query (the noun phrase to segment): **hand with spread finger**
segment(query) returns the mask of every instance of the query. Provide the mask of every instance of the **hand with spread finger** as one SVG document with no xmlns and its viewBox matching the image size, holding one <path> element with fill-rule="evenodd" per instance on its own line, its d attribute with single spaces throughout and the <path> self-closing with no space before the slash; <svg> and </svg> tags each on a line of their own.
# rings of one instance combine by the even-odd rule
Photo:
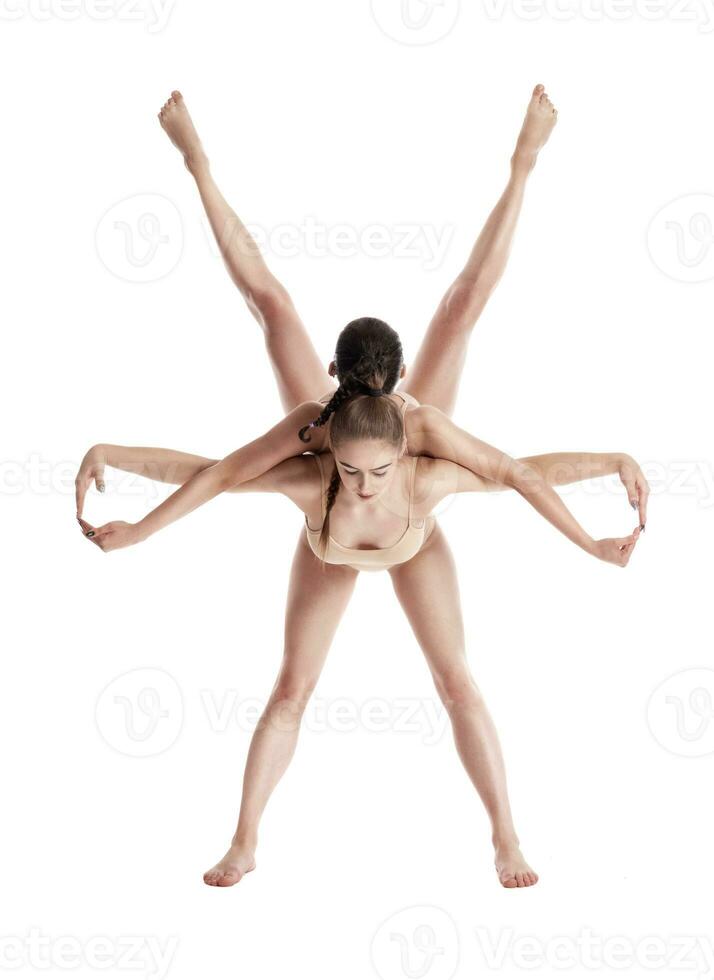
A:
<svg viewBox="0 0 714 980">
<path fill-rule="evenodd" d="M 88 538 L 102 550 L 107 552 L 130 546 L 144 540 L 138 525 L 120 521 L 112 522 L 96 528 L 81 518 L 77 519 L 84 535 Z"/>
</svg>

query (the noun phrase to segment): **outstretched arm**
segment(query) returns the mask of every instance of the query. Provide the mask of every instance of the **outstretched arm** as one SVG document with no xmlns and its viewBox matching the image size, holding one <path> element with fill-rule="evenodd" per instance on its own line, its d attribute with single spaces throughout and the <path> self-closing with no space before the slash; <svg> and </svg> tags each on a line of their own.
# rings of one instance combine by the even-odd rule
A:
<svg viewBox="0 0 714 980">
<path fill-rule="evenodd" d="M 218 465 L 222 461 L 174 450 L 144 447 L 127 447 L 100 444 L 92 448 L 85 458 L 94 461 L 103 486 L 104 465 L 168 483 L 183 482 L 190 483 Z M 259 492 L 282 493 L 307 515 L 314 509 L 319 515 L 321 483 L 317 469 L 309 456 L 299 455 L 282 461 L 255 477 L 234 486 L 225 486 L 225 490 L 231 492 Z M 95 527 L 78 517 L 83 533 L 104 551 L 111 551 L 133 544 L 142 539 L 137 525 L 119 521 Z"/>
<path fill-rule="evenodd" d="M 268 432 L 220 460 L 203 465 L 207 458 L 184 454 L 169 459 L 161 455 L 162 451 L 143 450 L 132 460 L 135 451 L 114 447 L 114 453 L 121 452 L 122 468 L 168 482 L 188 481 L 138 523 L 123 525 L 121 547 L 139 542 L 223 492 L 253 480 L 282 462 L 309 451 L 317 453 L 323 448 L 326 433 L 323 428 L 311 429 L 311 442 L 305 443 L 299 439 L 298 431 L 316 417 L 323 407 L 319 402 L 306 402 L 296 408 Z M 86 492 L 93 481 L 100 490 L 104 482 L 104 465 L 111 465 L 101 446 L 94 446 L 84 457 L 75 482 L 76 492 L 77 518 L 81 521 Z"/>
<path fill-rule="evenodd" d="M 513 458 L 460 429 L 448 420 L 449 442 L 442 442 L 441 451 L 420 454 L 437 456 L 426 473 L 433 472 L 434 476 L 422 505 L 426 508 L 427 502 L 433 507 L 436 501 L 451 493 L 459 491 L 458 480 L 454 481 L 454 470 L 447 465 L 458 455 L 468 459 L 469 465 L 465 468 L 475 475 L 516 490 L 543 516 L 571 540 L 588 553 L 607 561 L 621 564 L 621 552 L 614 544 L 618 539 L 594 540 L 579 524 L 548 481 L 541 466 Z M 424 417 L 427 428 L 429 418 L 443 415 L 437 410 L 431 407 Z M 438 483 L 440 474 L 451 473 L 451 483 Z M 638 528 L 634 533 L 634 539 L 639 532 Z M 567 465 L 573 467 L 572 459 Z M 441 465 L 445 460 L 446 469 Z"/>
</svg>

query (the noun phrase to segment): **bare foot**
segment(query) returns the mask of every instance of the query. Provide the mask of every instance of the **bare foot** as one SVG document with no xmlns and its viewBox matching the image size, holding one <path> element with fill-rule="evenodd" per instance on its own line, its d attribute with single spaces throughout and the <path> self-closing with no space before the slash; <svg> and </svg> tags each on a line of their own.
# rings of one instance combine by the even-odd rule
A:
<svg viewBox="0 0 714 980">
<path fill-rule="evenodd" d="M 173 143 L 183 155 L 185 164 L 190 173 L 195 174 L 197 169 L 208 168 L 208 159 L 204 151 L 200 140 L 181 93 L 175 90 L 159 112 L 158 117 L 163 128 Z"/>
<path fill-rule="evenodd" d="M 518 844 L 510 843 L 495 846 L 495 864 L 500 883 L 507 888 L 527 887 L 536 884 L 539 879 L 537 874 L 533 871 L 523 857 Z"/>
<path fill-rule="evenodd" d="M 255 869 L 256 865 L 253 849 L 241 844 L 232 844 L 225 856 L 211 869 L 204 874 L 203 879 L 206 884 L 212 886 L 226 887 L 236 884 L 247 873 Z"/>
<path fill-rule="evenodd" d="M 533 168 L 539 151 L 546 143 L 557 120 L 558 114 L 541 83 L 534 88 L 512 159 L 513 166 L 521 166 L 529 170 Z"/>
</svg>

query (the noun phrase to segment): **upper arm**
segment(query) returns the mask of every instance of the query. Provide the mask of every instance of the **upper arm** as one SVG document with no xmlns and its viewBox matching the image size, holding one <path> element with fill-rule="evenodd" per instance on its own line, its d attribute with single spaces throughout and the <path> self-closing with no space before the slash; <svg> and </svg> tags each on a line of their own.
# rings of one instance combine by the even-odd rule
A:
<svg viewBox="0 0 714 980">
<path fill-rule="evenodd" d="M 406 413 L 407 451 L 412 455 L 426 456 L 451 462 L 483 479 L 516 488 L 526 482 L 528 475 L 526 466 L 520 461 L 458 427 L 445 413 L 431 405 L 422 405 Z"/>
<path fill-rule="evenodd" d="M 324 427 L 310 429 L 310 442 L 305 443 L 299 438 L 298 431 L 318 416 L 325 407 L 321 403 L 310 401 L 302 403 L 294 409 L 270 430 L 223 459 L 219 464 L 221 485 L 224 490 L 231 490 L 237 485 L 254 479 L 278 464 L 302 454 L 307 451 L 318 452 L 323 448 L 326 434 Z"/>
<path fill-rule="evenodd" d="M 294 456 L 277 464 L 260 476 L 244 482 L 232 488 L 232 492 L 268 492 L 281 493 L 289 498 L 304 512 L 308 512 L 315 501 L 319 502 L 321 483 L 318 468 L 310 455 Z"/>
<path fill-rule="evenodd" d="M 449 460 L 424 457 L 418 461 L 416 475 L 415 497 L 417 502 L 418 516 L 427 516 L 442 499 L 453 494 L 463 492 L 488 492 L 508 489 L 507 485 L 479 475 Z"/>
</svg>

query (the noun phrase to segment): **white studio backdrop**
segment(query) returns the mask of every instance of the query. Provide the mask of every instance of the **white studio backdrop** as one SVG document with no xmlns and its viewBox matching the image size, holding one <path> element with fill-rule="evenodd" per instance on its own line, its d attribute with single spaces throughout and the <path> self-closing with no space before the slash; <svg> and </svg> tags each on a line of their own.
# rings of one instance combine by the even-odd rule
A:
<svg viewBox="0 0 714 980">
<path fill-rule="evenodd" d="M 396 0 L 243 4 L 1 0 L 2 165 L 2 683 L 0 687 L 4 769 L 0 959 L 9 976 L 162 978 L 303 976 L 352 980 L 492 976 L 713 976 L 710 900 L 714 667 L 710 631 L 710 557 L 714 531 L 711 395 L 714 187 L 712 26 L 703 4 L 574 2 L 398 4 Z M 280 404 L 259 329 L 223 270 L 191 180 L 155 117 L 173 87 L 183 90 L 221 187 L 249 228 L 264 234 L 266 260 L 291 293 L 327 365 L 340 327 L 358 315 L 378 315 L 400 331 L 408 363 L 440 297 L 459 269 L 507 179 L 508 161 L 531 88 L 542 80 L 559 110 L 559 123 L 531 178 L 508 270 L 475 330 L 455 422 L 515 456 L 559 450 L 626 450 L 641 463 L 652 489 L 647 527 L 626 570 L 591 560 L 514 494 L 462 495 L 439 509 L 458 566 L 470 663 L 500 732 L 518 835 L 541 880 L 533 889 L 503 890 L 495 878 L 486 815 L 457 758 L 426 664 L 384 573 L 361 576 L 306 718 L 295 760 L 267 807 L 255 871 L 232 889 L 208 889 L 200 878 L 230 843 L 256 705 L 265 703 L 280 660 L 287 578 L 303 516 L 275 495 L 225 495 L 136 548 L 105 555 L 82 538 L 74 519 L 73 478 L 83 453 L 95 442 L 167 446 L 219 457 L 256 437 L 280 418 Z M 628 534 L 636 520 L 613 478 L 560 489 L 578 519 L 596 537 Z M 138 518 L 171 490 L 108 471 L 106 495 L 90 492 L 85 516 L 93 523 Z"/>
</svg>

